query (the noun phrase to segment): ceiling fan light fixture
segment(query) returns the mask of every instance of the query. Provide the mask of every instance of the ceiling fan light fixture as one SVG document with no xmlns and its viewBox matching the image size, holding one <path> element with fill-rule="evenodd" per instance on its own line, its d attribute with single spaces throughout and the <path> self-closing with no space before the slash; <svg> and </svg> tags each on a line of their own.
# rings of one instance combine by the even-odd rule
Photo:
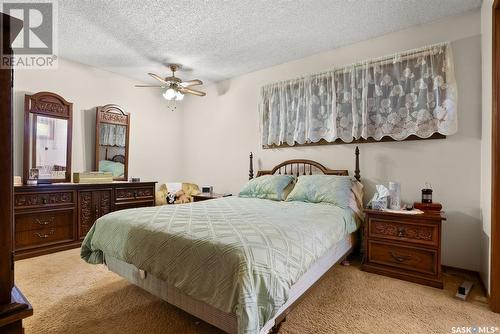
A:
<svg viewBox="0 0 500 334">
<path fill-rule="evenodd" d="M 163 97 L 167 100 L 172 100 L 176 97 L 177 93 L 173 88 L 169 88 L 163 93 Z"/>
<path fill-rule="evenodd" d="M 153 73 L 148 73 L 149 77 L 150 76 L 161 83 L 160 84 L 154 85 L 136 85 L 136 87 L 153 87 L 158 88 L 165 89 L 162 94 L 166 101 L 182 101 L 185 94 L 190 94 L 196 96 L 205 96 L 207 93 L 191 88 L 193 86 L 198 86 L 203 84 L 202 80 L 196 79 L 185 81 L 175 76 L 175 72 L 178 70 L 180 65 L 176 64 L 171 64 L 169 67 L 172 72 L 172 76 L 162 77 Z"/>
</svg>

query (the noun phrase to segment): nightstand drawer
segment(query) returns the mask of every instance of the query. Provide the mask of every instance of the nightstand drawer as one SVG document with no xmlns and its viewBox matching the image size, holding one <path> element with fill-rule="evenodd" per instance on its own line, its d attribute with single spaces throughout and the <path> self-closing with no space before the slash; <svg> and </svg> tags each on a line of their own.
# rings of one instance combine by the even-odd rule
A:
<svg viewBox="0 0 500 334">
<path fill-rule="evenodd" d="M 378 218 L 370 218 L 368 222 L 368 232 L 370 238 L 377 238 L 415 243 L 425 245 L 438 247 L 439 243 L 439 229 L 438 225 L 431 223 L 426 223 L 422 222 L 416 223 Z"/>
<path fill-rule="evenodd" d="M 430 249 L 426 249 L 414 247 L 410 247 L 389 243 L 370 240 L 368 242 L 368 262 L 370 263 L 393 267 L 409 271 L 418 272 L 431 275 L 435 275 L 438 273 L 437 262 L 438 256 L 437 251 Z"/>
</svg>

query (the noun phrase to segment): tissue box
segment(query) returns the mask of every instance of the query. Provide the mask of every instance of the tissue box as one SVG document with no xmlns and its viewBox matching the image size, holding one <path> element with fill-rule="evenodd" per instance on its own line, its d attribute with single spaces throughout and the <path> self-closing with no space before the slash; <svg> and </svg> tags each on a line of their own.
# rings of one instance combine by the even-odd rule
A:
<svg viewBox="0 0 500 334">
<path fill-rule="evenodd" d="M 379 210 L 386 209 L 388 204 L 387 198 L 383 198 L 381 199 L 373 200 L 372 203 L 372 209 L 377 210 Z"/>
</svg>

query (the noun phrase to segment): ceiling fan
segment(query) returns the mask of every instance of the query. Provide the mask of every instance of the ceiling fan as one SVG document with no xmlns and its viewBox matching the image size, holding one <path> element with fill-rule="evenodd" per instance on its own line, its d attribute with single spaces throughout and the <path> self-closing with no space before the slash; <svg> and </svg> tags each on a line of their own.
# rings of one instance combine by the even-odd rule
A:
<svg viewBox="0 0 500 334">
<path fill-rule="evenodd" d="M 172 72 L 171 76 L 163 78 L 153 73 L 147 73 L 152 77 L 162 83 L 158 85 L 135 85 L 135 87 L 139 87 L 160 88 L 165 89 L 163 95 L 165 99 L 170 101 L 173 100 L 179 101 L 183 100 L 185 94 L 190 94 L 198 96 L 205 96 L 207 93 L 201 91 L 189 88 L 189 87 L 194 86 L 201 85 L 204 83 L 202 81 L 197 79 L 186 81 L 184 81 L 179 78 L 175 76 L 175 72 L 180 69 L 180 65 L 176 64 L 170 64 L 169 67 Z"/>
</svg>

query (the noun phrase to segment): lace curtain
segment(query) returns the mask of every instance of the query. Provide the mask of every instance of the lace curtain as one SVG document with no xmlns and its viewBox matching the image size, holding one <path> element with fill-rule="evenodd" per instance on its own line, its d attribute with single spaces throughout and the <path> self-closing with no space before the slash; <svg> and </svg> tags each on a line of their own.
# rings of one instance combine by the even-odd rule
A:
<svg viewBox="0 0 500 334">
<path fill-rule="evenodd" d="M 99 140 L 100 145 L 125 147 L 126 133 L 126 126 L 106 123 L 101 123 L 100 126 L 100 142 Z"/>
<path fill-rule="evenodd" d="M 322 139 L 330 143 L 338 139 L 346 142 L 361 139 L 373 138 L 377 141 L 386 136 L 400 141 L 413 134 L 424 139 L 435 133 L 450 135 L 457 132 L 457 100 L 451 48 L 448 42 L 351 65 L 328 72 L 307 77 L 273 84 L 263 87 L 260 104 L 262 144 L 265 146 L 286 144 L 291 145 L 317 142 Z"/>
</svg>

